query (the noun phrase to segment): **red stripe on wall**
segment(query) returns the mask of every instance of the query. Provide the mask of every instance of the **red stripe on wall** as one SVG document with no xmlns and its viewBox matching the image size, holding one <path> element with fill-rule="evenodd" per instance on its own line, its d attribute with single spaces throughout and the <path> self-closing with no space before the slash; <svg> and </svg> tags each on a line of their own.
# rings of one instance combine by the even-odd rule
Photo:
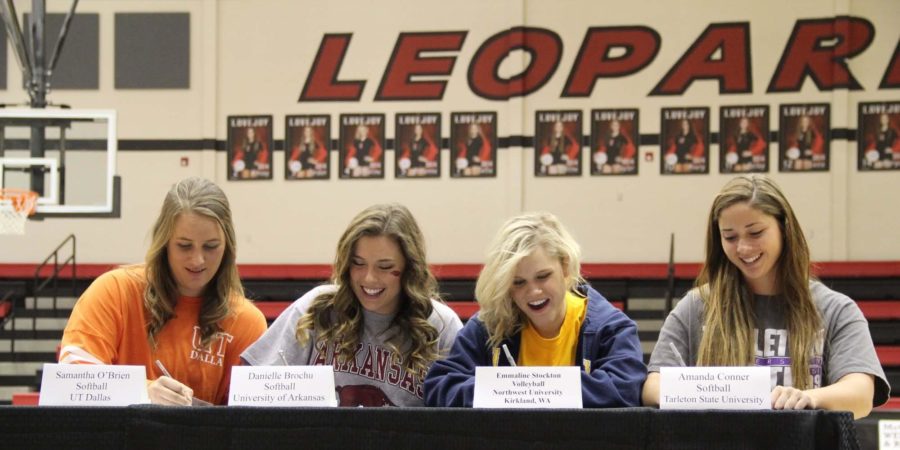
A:
<svg viewBox="0 0 900 450">
<path fill-rule="evenodd" d="M 316 280 L 329 279 L 332 267 L 327 264 L 240 264 L 239 269 L 242 279 L 287 279 Z M 597 279 L 665 279 L 668 272 L 668 265 L 664 263 L 584 263 L 582 267 L 582 273 L 586 278 Z M 815 264 L 814 273 L 821 277 L 829 278 L 848 277 L 900 277 L 900 261 L 854 261 L 852 262 L 821 262 Z M 437 278 L 449 280 L 456 279 L 476 279 L 481 269 L 481 264 L 433 264 L 432 269 Z M 21 279 L 33 277 L 36 264 L 5 263 L 0 265 L 0 279 L 5 278 Z M 119 265 L 111 263 L 78 263 L 77 278 L 92 279 Z M 701 263 L 680 263 L 675 265 L 675 276 L 681 279 L 694 279 L 701 269 Z M 42 272 L 42 276 L 48 276 L 52 271 L 52 267 L 46 267 Z M 64 276 L 70 276 L 72 270 L 68 267 L 62 271 Z"/>
</svg>

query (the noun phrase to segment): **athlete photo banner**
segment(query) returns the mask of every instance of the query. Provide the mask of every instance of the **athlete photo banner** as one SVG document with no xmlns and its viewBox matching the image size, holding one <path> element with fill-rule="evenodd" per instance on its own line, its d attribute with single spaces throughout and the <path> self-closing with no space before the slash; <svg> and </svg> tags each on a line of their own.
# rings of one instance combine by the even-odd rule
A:
<svg viewBox="0 0 900 450">
<path fill-rule="evenodd" d="M 591 168 L 591 175 L 637 175 L 639 166 L 638 150 L 640 137 L 639 114 L 638 109 L 596 109 L 591 111 L 591 156 L 590 160 Z"/>
<path fill-rule="evenodd" d="M 228 154 L 228 180 L 249 180 L 272 179 L 271 156 L 273 149 L 273 124 L 271 114 L 262 116 L 228 116 L 227 121 L 227 141 L 226 146 Z"/>
<path fill-rule="evenodd" d="M 441 144 L 441 113 L 398 113 L 395 118 L 395 178 L 439 178 L 441 170 L 440 148 Z"/>
<path fill-rule="evenodd" d="M 385 121 L 385 114 L 340 114 L 340 123 L 339 145 L 340 151 L 340 178 L 384 178 Z"/>
<path fill-rule="evenodd" d="M 453 112 L 451 116 L 451 130 L 450 145 L 452 170 L 451 177 L 495 177 L 497 172 L 497 150 L 498 146 L 497 127 L 497 112 Z"/>
<path fill-rule="evenodd" d="M 285 180 L 301 180 L 330 179 L 331 121 L 329 115 L 288 115 L 285 120 Z"/>
<path fill-rule="evenodd" d="M 779 171 L 786 172 L 828 171 L 830 163 L 830 105 L 826 103 L 817 104 L 795 104 L 781 105 L 779 111 Z"/>
<path fill-rule="evenodd" d="M 708 160 L 710 139 L 710 120 L 708 107 L 692 107 L 690 108 L 663 108 L 661 112 L 661 134 L 660 138 L 661 150 L 660 166 L 662 174 L 709 174 Z"/>
<path fill-rule="evenodd" d="M 724 106 L 720 109 L 719 132 L 719 167 L 721 173 L 749 173 L 756 172 L 765 173 L 769 171 L 769 107 L 764 104 L 754 106 Z"/>
<path fill-rule="evenodd" d="M 581 176 L 582 134 L 582 112 L 575 110 L 567 111 L 537 111 L 535 115 L 535 152 L 534 173 L 536 177 L 551 176 Z"/>
<path fill-rule="evenodd" d="M 858 110 L 858 133 L 857 137 L 858 151 L 858 171 L 900 170 L 900 102 L 872 102 L 870 103 L 860 103 Z"/>
</svg>

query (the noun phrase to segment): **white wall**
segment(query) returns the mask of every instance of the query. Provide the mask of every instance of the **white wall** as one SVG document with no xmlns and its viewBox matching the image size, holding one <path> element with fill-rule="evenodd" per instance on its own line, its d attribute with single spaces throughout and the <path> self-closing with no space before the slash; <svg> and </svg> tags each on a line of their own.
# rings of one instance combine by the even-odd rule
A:
<svg viewBox="0 0 900 450">
<path fill-rule="evenodd" d="M 443 111 L 443 136 L 449 137 L 450 111 L 498 111 L 500 136 L 533 135 L 534 110 L 582 109 L 585 135 L 589 135 L 589 113 L 592 108 L 639 107 L 642 134 L 659 133 L 659 108 L 678 106 L 710 106 L 712 131 L 717 131 L 720 105 L 769 104 L 771 129 L 778 130 L 778 104 L 800 102 L 830 102 L 833 128 L 856 128 L 856 104 L 861 101 L 900 101 L 900 90 L 877 90 L 899 36 L 900 1 L 880 0 L 726 2 L 699 0 L 681 2 L 636 0 L 620 8 L 589 0 L 403 1 L 398 0 L 326 2 L 261 0 L 183 1 L 89 1 L 79 3 L 79 11 L 100 13 L 100 89 L 96 91 L 53 91 L 50 99 L 80 108 L 112 108 L 118 110 L 120 139 L 226 139 L 226 116 L 237 114 L 273 114 L 275 139 L 284 139 L 283 119 L 286 114 L 331 113 L 334 137 L 339 113 L 386 112 L 388 137 L 393 137 L 394 112 Z M 425 231 L 433 263 L 479 262 L 494 232 L 504 219 L 523 210 L 549 210 L 559 215 L 582 243 L 586 262 L 654 262 L 666 260 L 669 233 L 676 233 L 676 259 L 681 262 L 701 261 L 706 216 L 712 197 L 731 176 L 718 174 L 717 145 L 711 145 L 710 175 L 660 176 L 658 146 L 643 146 L 639 153 L 655 152 L 654 162 L 642 162 L 638 177 L 590 177 L 586 166 L 581 178 L 550 179 L 533 177 L 533 149 L 511 148 L 499 151 L 499 176 L 487 179 L 449 179 L 449 152 L 442 151 L 444 174 L 440 180 L 396 180 L 393 175 L 393 151 L 387 152 L 385 180 L 337 180 L 334 166 L 330 181 L 283 181 L 284 152 L 274 153 L 274 181 L 227 182 L 225 153 L 208 150 L 119 152 L 119 172 L 123 182 L 121 219 L 52 219 L 30 223 L 25 237 L 0 236 L 0 263 L 38 262 L 69 232 L 78 235 L 80 261 L 118 263 L 141 261 L 148 241 L 147 235 L 168 186 L 184 176 L 199 175 L 216 180 L 230 196 L 239 237 L 240 263 L 329 263 L 341 231 L 357 211 L 375 202 L 398 201 L 410 206 Z M 900 209 L 895 194 L 900 191 L 899 172 L 873 173 L 856 171 L 856 142 L 837 140 L 831 142 L 831 170 L 826 173 L 777 173 L 777 142 L 770 145 L 770 172 L 788 194 L 807 233 L 815 260 L 895 260 L 900 258 Z M 113 89 L 114 13 L 126 11 L 188 11 L 191 16 L 191 88 L 186 90 L 117 90 Z M 877 28 L 873 43 L 849 65 L 865 90 L 822 92 L 808 79 L 800 93 L 765 93 L 796 20 L 848 15 L 867 18 Z M 473 94 L 466 80 L 468 65 L 479 46 L 493 34 L 518 25 L 545 27 L 559 34 L 564 44 L 562 59 L 552 79 L 536 93 L 504 102 L 486 100 Z M 652 97 L 647 94 L 711 22 L 750 21 L 753 93 L 721 96 L 716 81 L 697 81 L 681 96 Z M 442 101 L 372 101 L 400 31 L 469 31 Z M 590 98 L 559 98 L 588 27 L 643 24 L 657 30 L 663 39 L 658 56 L 648 67 L 628 77 L 599 80 Z M 340 78 L 368 80 L 360 102 L 300 103 L 296 102 L 324 33 L 354 33 Z M 5 101 L 24 101 L 18 69 L 10 52 L 8 59 L 8 90 L 0 93 Z M 519 55 L 503 64 L 504 73 L 515 73 L 528 62 Z M 47 2 L 52 12 L 65 7 L 65 2 Z M 178 164 L 182 155 L 191 158 L 187 169 Z M 31 2 L 17 1 L 20 14 Z"/>
</svg>

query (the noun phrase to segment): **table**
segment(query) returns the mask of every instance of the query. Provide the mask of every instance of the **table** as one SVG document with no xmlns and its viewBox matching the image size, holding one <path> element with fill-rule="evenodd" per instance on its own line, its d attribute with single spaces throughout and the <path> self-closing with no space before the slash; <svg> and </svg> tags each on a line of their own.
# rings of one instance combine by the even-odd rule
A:
<svg viewBox="0 0 900 450">
<path fill-rule="evenodd" d="M 774 449 L 858 449 L 856 430 L 850 413 L 821 411 L 664 411 L 648 408 L 634 408 L 595 410 L 484 410 L 437 408 L 356 408 L 300 409 L 233 407 L 210 407 L 186 408 L 141 405 L 123 408 L 94 407 L 88 408 L 0 406 L 0 446 L 7 448 L 87 448 L 91 449 L 212 448 L 220 449 L 339 448 L 424 448 L 430 450 L 448 449 L 563 448 L 567 450 L 697 448 Z"/>
</svg>

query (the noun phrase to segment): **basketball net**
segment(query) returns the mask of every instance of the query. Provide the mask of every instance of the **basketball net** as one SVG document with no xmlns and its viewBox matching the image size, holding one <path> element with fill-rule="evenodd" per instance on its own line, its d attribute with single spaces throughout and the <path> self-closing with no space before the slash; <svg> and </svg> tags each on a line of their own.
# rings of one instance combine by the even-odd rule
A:
<svg viewBox="0 0 900 450">
<path fill-rule="evenodd" d="M 21 189 L 5 188 L 0 190 L 0 234 L 23 235 L 25 232 L 25 224 L 27 217 L 34 214 L 38 196 L 37 192 Z"/>
</svg>

